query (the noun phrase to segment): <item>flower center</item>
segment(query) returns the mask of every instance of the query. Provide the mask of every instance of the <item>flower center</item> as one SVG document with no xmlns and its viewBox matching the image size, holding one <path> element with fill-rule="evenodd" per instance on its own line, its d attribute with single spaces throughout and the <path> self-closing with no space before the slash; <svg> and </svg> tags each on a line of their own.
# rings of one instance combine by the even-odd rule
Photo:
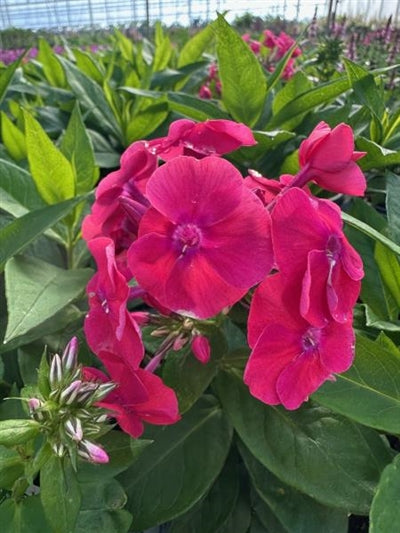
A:
<svg viewBox="0 0 400 533">
<path fill-rule="evenodd" d="M 177 226 L 173 234 L 173 240 L 177 249 L 181 252 L 181 255 L 183 255 L 189 250 L 194 250 L 198 248 L 200 244 L 201 238 L 201 232 L 199 228 L 194 224 L 189 223 Z"/>
<path fill-rule="evenodd" d="M 317 328 L 310 327 L 305 333 L 302 337 L 302 345 L 304 352 L 309 353 L 318 350 L 321 333 L 321 329 Z"/>
</svg>

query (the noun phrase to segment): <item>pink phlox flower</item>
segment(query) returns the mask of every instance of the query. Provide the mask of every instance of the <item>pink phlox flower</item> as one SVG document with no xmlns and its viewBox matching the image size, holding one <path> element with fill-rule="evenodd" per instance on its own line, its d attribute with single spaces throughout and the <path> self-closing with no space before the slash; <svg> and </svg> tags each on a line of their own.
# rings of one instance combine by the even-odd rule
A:
<svg viewBox="0 0 400 533">
<path fill-rule="evenodd" d="M 243 124 L 221 119 L 211 120 L 206 120 L 205 122 L 197 123 L 188 119 L 180 119 L 171 124 L 167 136 L 162 138 L 152 140 L 148 142 L 149 149 L 163 160 L 168 161 L 180 155 L 189 155 L 199 159 L 211 155 L 222 155 L 235 150 L 243 146 L 253 146 L 256 142 L 250 129 Z"/>
<path fill-rule="evenodd" d="M 256 196 L 244 185 L 242 177 L 235 167 L 223 159 L 210 156 L 200 160 L 183 156 L 172 160 L 159 168 L 153 175 L 147 186 L 147 196 L 152 205 L 140 221 L 138 240 L 132 244 L 128 252 L 128 263 L 139 285 L 164 306 L 178 313 L 201 318 L 209 318 L 240 299 L 253 286 L 265 278 L 273 263 L 270 235 L 270 216 Z"/>
<path fill-rule="evenodd" d="M 284 32 L 282 31 L 276 39 L 276 45 L 278 49 L 278 57 L 280 58 L 284 56 L 295 43 L 294 39 Z M 292 59 L 293 58 L 297 57 L 303 53 L 300 48 L 296 47 L 293 51 L 291 55 Z"/>
<path fill-rule="evenodd" d="M 117 361 L 110 361 L 105 365 L 110 378 L 98 369 L 87 367 L 84 370 L 85 379 L 107 383 L 110 379 L 119 386 L 108 394 L 106 398 L 96 405 L 111 411 L 123 431 L 127 433 L 134 438 L 140 437 L 144 430 L 144 422 L 157 425 L 167 425 L 175 423 L 180 419 L 177 399 L 174 391 L 163 383 L 161 378 L 141 368 L 134 370 Z"/>
<path fill-rule="evenodd" d="M 263 43 L 265 47 L 272 49 L 276 47 L 277 45 L 277 36 L 271 31 L 267 29 L 263 31 L 264 38 Z"/>
<path fill-rule="evenodd" d="M 289 60 L 284 69 L 282 74 L 282 78 L 287 81 L 288 80 L 295 74 L 295 63 L 294 59 L 289 59 Z"/>
<path fill-rule="evenodd" d="M 96 190 L 96 198 L 89 215 L 85 217 L 82 227 L 83 238 L 87 241 L 104 236 L 109 237 L 114 241 L 117 257 L 124 253 L 131 243 L 137 237 L 138 224 L 141 214 L 148 208 L 148 203 L 142 192 L 148 179 L 157 167 L 157 157 L 149 152 L 143 142 L 137 142 L 130 146 L 121 157 L 121 168 L 109 174 L 101 181 Z M 123 264 L 123 254 L 119 262 Z M 132 277 L 127 272 L 127 278 Z"/>
<path fill-rule="evenodd" d="M 354 151 L 354 138 L 352 129 L 349 125 L 342 123 L 332 129 L 324 122 L 320 122 L 313 130 L 308 138 L 301 143 L 299 150 L 299 162 L 303 179 L 312 180 L 320 186 L 330 191 L 358 196 L 364 195 L 366 187 L 366 179 L 361 170 L 355 162 L 367 153 Z"/>
<path fill-rule="evenodd" d="M 88 246 L 97 263 L 98 271 L 88 283 L 87 290 L 89 301 L 89 310 L 84 323 L 84 330 L 88 344 L 92 351 L 101 359 L 104 364 L 109 360 L 123 360 L 127 367 L 137 369 L 144 356 L 144 349 L 141 337 L 140 329 L 132 315 L 127 309 L 127 302 L 129 295 L 129 288 L 123 275 L 119 272 L 115 260 L 113 240 L 105 237 L 100 237 L 89 241 Z"/>
<path fill-rule="evenodd" d="M 278 200 L 272 212 L 272 234 L 275 258 L 278 268 L 286 278 L 297 279 L 302 288 L 300 309 L 303 317 L 311 323 L 319 326 L 332 319 L 340 322 L 347 322 L 351 317 L 353 308 L 359 295 L 363 269 L 361 258 L 348 241 L 343 233 L 340 209 L 332 202 L 311 197 L 304 191 L 295 187 L 284 193 Z"/>
<path fill-rule="evenodd" d="M 279 273 L 266 278 L 255 291 L 251 305 L 248 324 L 248 338 L 252 351 L 244 372 L 244 381 L 248 386 L 252 395 L 267 404 L 273 405 L 282 404 L 289 410 L 296 409 L 327 380 L 333 378 L 333 374 L 344 372 L 351 366 L 354 356 L 354 335 L 350 321 L 344 324 L 331 320 L 321 327 L 317 327 L 306 320 L 299 313 L 299 288 L 296 283 L 287 285 L 283 275 Z"/>
<path fill-rule="evenodd" d="M 260 52 L 261 46 L 262 46 L 260 42 L 255 40 L 251 38 L 250 34 L 246 33 L 242 35 L 242 39 L 247 43 L 253 52 L 254 54 L 258 54 Z"/>
</svg>

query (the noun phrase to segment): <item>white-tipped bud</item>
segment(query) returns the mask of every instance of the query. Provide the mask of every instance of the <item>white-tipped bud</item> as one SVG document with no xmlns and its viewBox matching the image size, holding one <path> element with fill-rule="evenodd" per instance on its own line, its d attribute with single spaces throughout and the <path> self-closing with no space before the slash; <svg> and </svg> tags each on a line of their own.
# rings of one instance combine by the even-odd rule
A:
<svg viewBox="0 0 400 533">
<path fill-rule="evenodd" d="M 83 438 L 83 431 L 81 421 L 77 418 L 70 418 L 64 425 L 66 433 L 69 437 L 76 442 L 80 442 Z"/>
<path fill-rule="evenodd" d="M 62 365 L 60 356 L 57 354 L 55 354 L 52 359 L 50 368 L 49 379 L 50 384 L 51 388 L 55 388 L 61 383 L 63 375 L 62 370 Z"/>
<path fill-rule="evenodd" d="M 77 397 L 82 385 L 82 381 L 80 380 L 76 380 L 71 383 L 61 392 L 60 397 L 60 403 L 64 403 L 65 404 L 70 405 L 74 402 Z"/>
<path fill-rule="evenodd" d="M 55 454 L 59 457 L 63 457 L 66 451 L 66 450 L 65 446 L 61 443 L 53 443 L 51 446 Z"/>
<path fill-rule="evenodd" d="M 73 337 L 69 342 L 66 347 L 64 351 L 61 359 L 64 372 L 69 372 L 76 368 L 77 362 L 77 358 L 79 346 L 77 337 Z"/>
<path fill-rule="evenodd" d="M 87 440 L 84 440 L 79 443 L 78 450 L 78 455 L 87 460 L 91 462 L 100 464 L 109 462 L 109 458 L 108 455 L 103 448 Z"/>
<path fill-rule="evenodd" d="M 115 389 L 116 385 L 116 384 L 109 382 L 99 385 L 97 389 L 94 393 L 92 397 L 93 402 L 98 402 L 102 400 L 107 397 L 110 392 Z"/>
</svg>

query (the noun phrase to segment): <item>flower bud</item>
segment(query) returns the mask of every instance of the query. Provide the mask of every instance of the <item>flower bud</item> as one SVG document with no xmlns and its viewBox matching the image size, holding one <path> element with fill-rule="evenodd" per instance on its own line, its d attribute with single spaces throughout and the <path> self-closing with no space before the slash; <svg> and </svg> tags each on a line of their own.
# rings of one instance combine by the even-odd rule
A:
<svg viewBox="0 0 400 533">
<path fill-rule="evenodd" d="M 105 450 L 99 446 L 87 440 L 80 441 L 78 448 L 78 455 L 87 460 L 94 463 L 109 463 L 109 458 Z"/>
<path fill-rule="evenodd" d="M 98 386 L 97 390 L 93 393 L 92 400 L 94 402 L 98 402 L 104 399 L 111 391 L 115 389 L 116 385 L 115 383 L 109 382 L 110 383 L 105 383 Z"/>
<path fill-rule="evenodd" d="M 64 372 L 69 372 L 76 368 L 77 362 L 77 357 L 79 346 L 77 337 L 73 337 L 69 342 L 66 347 L 64 351 L 61 359 Z"/>
<path fill-rule="evenodd" d="M 73 417 L 75 418 L 68 419 L 64 426 L 67 434 L 73 440 L 77 442 L 81 441 L 83 437 L 83 433 L 81 421 L 77 418 Z"/>
<path fill-rule="evenodd" d="M 55 354 L 52 359 L 50 369 L 49 378 L 50 386 L 54 389 L 62 380 L 62 365 L 60 356 L 57 354 Z"/>
<path fill-rule="evenodd" d="M 210 358 L 210 353 L 211 351 L 209 341 L 206 336 L 200 335 L 196 335 L 192 340 L 191 344 L 191 348 L 195 356 L 200 362 L 204 364 L 208 362 Z"/>
<path fill-rule="evenodd" d="M 59 457 L 63 457 L 66 451 L 66 450 L 65 446 L 61 443 L 53 443 L 51 446 L 55 454 Z"/>
<path fill-rule="evenodd" d="M 82 385 L 82 381 L 80 380 L 75 380 L 62 391 L 60 395 L 60 403 L 64 403 L 68 405 L 69 405 L 74 402 L 74 401 L 77 397 Z"/>
</svg>

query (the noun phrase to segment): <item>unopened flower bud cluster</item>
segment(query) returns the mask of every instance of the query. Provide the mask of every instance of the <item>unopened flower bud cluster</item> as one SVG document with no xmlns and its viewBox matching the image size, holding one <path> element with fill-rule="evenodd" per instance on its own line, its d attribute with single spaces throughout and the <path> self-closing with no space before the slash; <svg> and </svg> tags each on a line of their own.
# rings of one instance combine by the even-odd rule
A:
<svg viewBox="0 0 400 533">
<path fill-rule="evenodd" d="M 62 355 L 56 354 L 51 359 L 48 380 L 48 394 L 42 394 L 42 398 L 29 398 L 28 403 L 31 417 L 41 423 L 43 432 L 46 433 L 54 453 L 59 456 L 69 455 L 73 461 L 78 456 L 90 462 L 97 463 L 108 463 L 108 455 L 101 447 L 93 442 L 110 429 L 106 424 L 108 416 L 107 412 L 95 405 L 106 397 L 115 386 L 112 382 L 100 383 L 84 381 L 82 369 L 77 360 L 78 350 L 78 342 L 75 336 L 67 345 Z"/>
</svg>

